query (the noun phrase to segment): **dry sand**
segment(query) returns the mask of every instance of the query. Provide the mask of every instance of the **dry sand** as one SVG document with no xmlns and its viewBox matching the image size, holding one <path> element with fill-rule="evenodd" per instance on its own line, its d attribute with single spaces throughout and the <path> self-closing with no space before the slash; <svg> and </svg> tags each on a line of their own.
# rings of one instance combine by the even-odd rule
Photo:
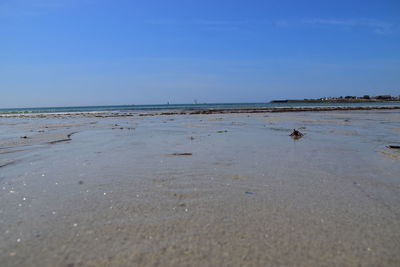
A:
<svg viewBox="0 0 400 267">
<path fill-rule="evenodd" d="M 400 112 L 396 110 L 319 112 L 231 114 L 144 116 L 137 114 L 76 114 L 0 117 L 0 266 L 285 266 L 400 266 L 400 152 L 385 146 L 399 144 Z M 306 135 L 295 141 L 288 136 L 294 127 Z"/>
</svg>

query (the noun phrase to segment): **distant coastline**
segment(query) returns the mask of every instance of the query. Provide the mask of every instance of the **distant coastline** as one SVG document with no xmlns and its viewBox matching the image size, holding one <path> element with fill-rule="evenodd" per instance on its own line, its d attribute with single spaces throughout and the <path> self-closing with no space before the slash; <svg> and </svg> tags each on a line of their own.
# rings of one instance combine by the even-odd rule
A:
<svg viewBox="0 0 400 267">
<path fill-rule="evenodd" d="M 269 102 L 271 103 L 368 103 L 372 102 L 376 103 L 383 102 L 400 102 L 400 96 L 382 95 L 370 97 L 369 95 L 365 95 L 360 97 L 354 96 L 348 96 L 342 97 L 344 96 L 336 97 L 325 97 L 317 99 L 293 99 L 273 100 Z"/>
<path fill-rule="evenodd" d="M 400 101 L 392 100 L 385 101 L 372 99 L 368 100 L 352 99 L 339 101 L 332 99 L 325 100 L 317 99 L 305 99 L 303 100 L 276 100 L 271 103 L 263 102 L 257 103 L 220 103 L 198 104 L 167 104 L 145 105 L 130 105 L 108 106 L 87 106 L 59 107 L 15 108 L 0 108 L 0 117 L 13 115 L 16 116 L 27 114 L 48 114 L 52 113 L 56 114 L 69 113 L 92 113 L 123 112 L 124 114 L 131 113 L 184 113 L 215 112 L 213 113 L 224 112 L 228 113 L 247 112 L 253 111 L 260 112 L 268 112 L 301 111 L 309 110 L 320 111 L 322 108 L 331 110 L 332 109 L 369 109 L 393 108 L 400 109 Z"/>
<path fill-rule="evenodd" d="M 310 99 L 305 99 L 301 100 L 297 99 L 292 99 L 288 100 L 273 100 L 269 102 L 272 103 L 371 103 L 390 102 L 400 102 L 400 100 L 386 100 L 366 99 L 340 99 L 330 100 Z"/>
<path fill-rule="evenodd" d="M 8 118 L 17 117 L 22 118 L 26 117 L 33 118 L 51 118 L 49 117 L 59 118 L 79 116 L 87 117 L 100 118 L 115 117 L 152 116 L 188 115 L 205 115 L 216 114 L 255 113 L 276 113 L 299 112 L 317 112 L 340 111 L 356 111 L 379 110 L 400 110 L 400 102 L 399 105 L 391 105 L 383 106 L 385 105 L 365 106 L 305 106 L 289 107 L 285 106 L 281 107 L 248 107 L 226 108 L 213 108 L 191 109 L 161 109 L 157 110 L 153 109 L 145 110 L 119 110 L 87 111 L 52 112 L 22 113 L 8 113 L 0 114 L 0 118 Z"/>
</svg>

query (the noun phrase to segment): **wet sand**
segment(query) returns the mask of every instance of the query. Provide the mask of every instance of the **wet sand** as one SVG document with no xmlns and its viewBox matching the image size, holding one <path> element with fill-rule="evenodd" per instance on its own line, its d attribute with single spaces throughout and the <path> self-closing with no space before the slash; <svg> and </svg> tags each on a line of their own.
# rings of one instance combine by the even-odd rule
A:
<svg viewBox="0 0 400 267">
<path fill-rule="evenodd" d="M 335 110 L 315 112 L 242 112 L 190 113 L 174 112 L 170 114 L 109 112 L 103 113 L 50 114 L 7 116 L 0 117 L 0 266 L 369 266 L 400 266 L 400 151 L 386 146 L 400 144 L 400 111 L 394 110 Z M 304 133 L 304 137 L 294 141 L 289 135 L 294 127 Z"/>
</svg>

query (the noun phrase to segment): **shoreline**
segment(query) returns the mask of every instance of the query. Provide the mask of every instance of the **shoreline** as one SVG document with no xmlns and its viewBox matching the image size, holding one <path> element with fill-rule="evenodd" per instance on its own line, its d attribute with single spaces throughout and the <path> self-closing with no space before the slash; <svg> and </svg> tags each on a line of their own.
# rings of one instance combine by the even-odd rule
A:
<svg viewBox="0 0 400 267">
<path fill-rule="evenodd" d="M 155 111 L 153 110 L 145 112 L 137 111 L 127 111 L 123 110 L 117 111 L 108 111 L 66 112 L 36 113 L 10 114 L 8 113 L 0 114 L 0 118 L 37 118 L 58 117 L 69 116 L 102 117 L 121 117 L 144 116 L 157 116 L 180 115 L 201 115 L 218 114 L 257 113 L 276 113 L 299 112 L 314 112 L 337 111 L 355 111 L 378 110 L 400 110 L 400 106 L 360 106 L 356 107 L 340 106 L 324 107 L 326 106 L 314 106 L 312 107 L 278 107 L 256 108 L 236 108 L 214 109 L 180 109 L 164 111 Z"/>
</svg>

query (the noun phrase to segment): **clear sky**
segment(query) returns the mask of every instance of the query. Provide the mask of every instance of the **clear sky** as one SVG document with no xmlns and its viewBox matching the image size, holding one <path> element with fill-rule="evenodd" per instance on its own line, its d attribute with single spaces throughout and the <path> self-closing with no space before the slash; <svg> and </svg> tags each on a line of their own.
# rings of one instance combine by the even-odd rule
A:
<svg viewBox="0 0 400 267">
<path fill-rule="evenodd" d="M 277 99 L 367 94 L 372 95 L 387 94 L 400 95 L 400 0 L 341 1 L 319 0 L 312 1 L 286 0 L 101 0 L 0 0 L 0 107 L 100 105 L 115 104 L 190 103 L 196 98 L 199 102 L 261 102 Z"/>
</svg>

